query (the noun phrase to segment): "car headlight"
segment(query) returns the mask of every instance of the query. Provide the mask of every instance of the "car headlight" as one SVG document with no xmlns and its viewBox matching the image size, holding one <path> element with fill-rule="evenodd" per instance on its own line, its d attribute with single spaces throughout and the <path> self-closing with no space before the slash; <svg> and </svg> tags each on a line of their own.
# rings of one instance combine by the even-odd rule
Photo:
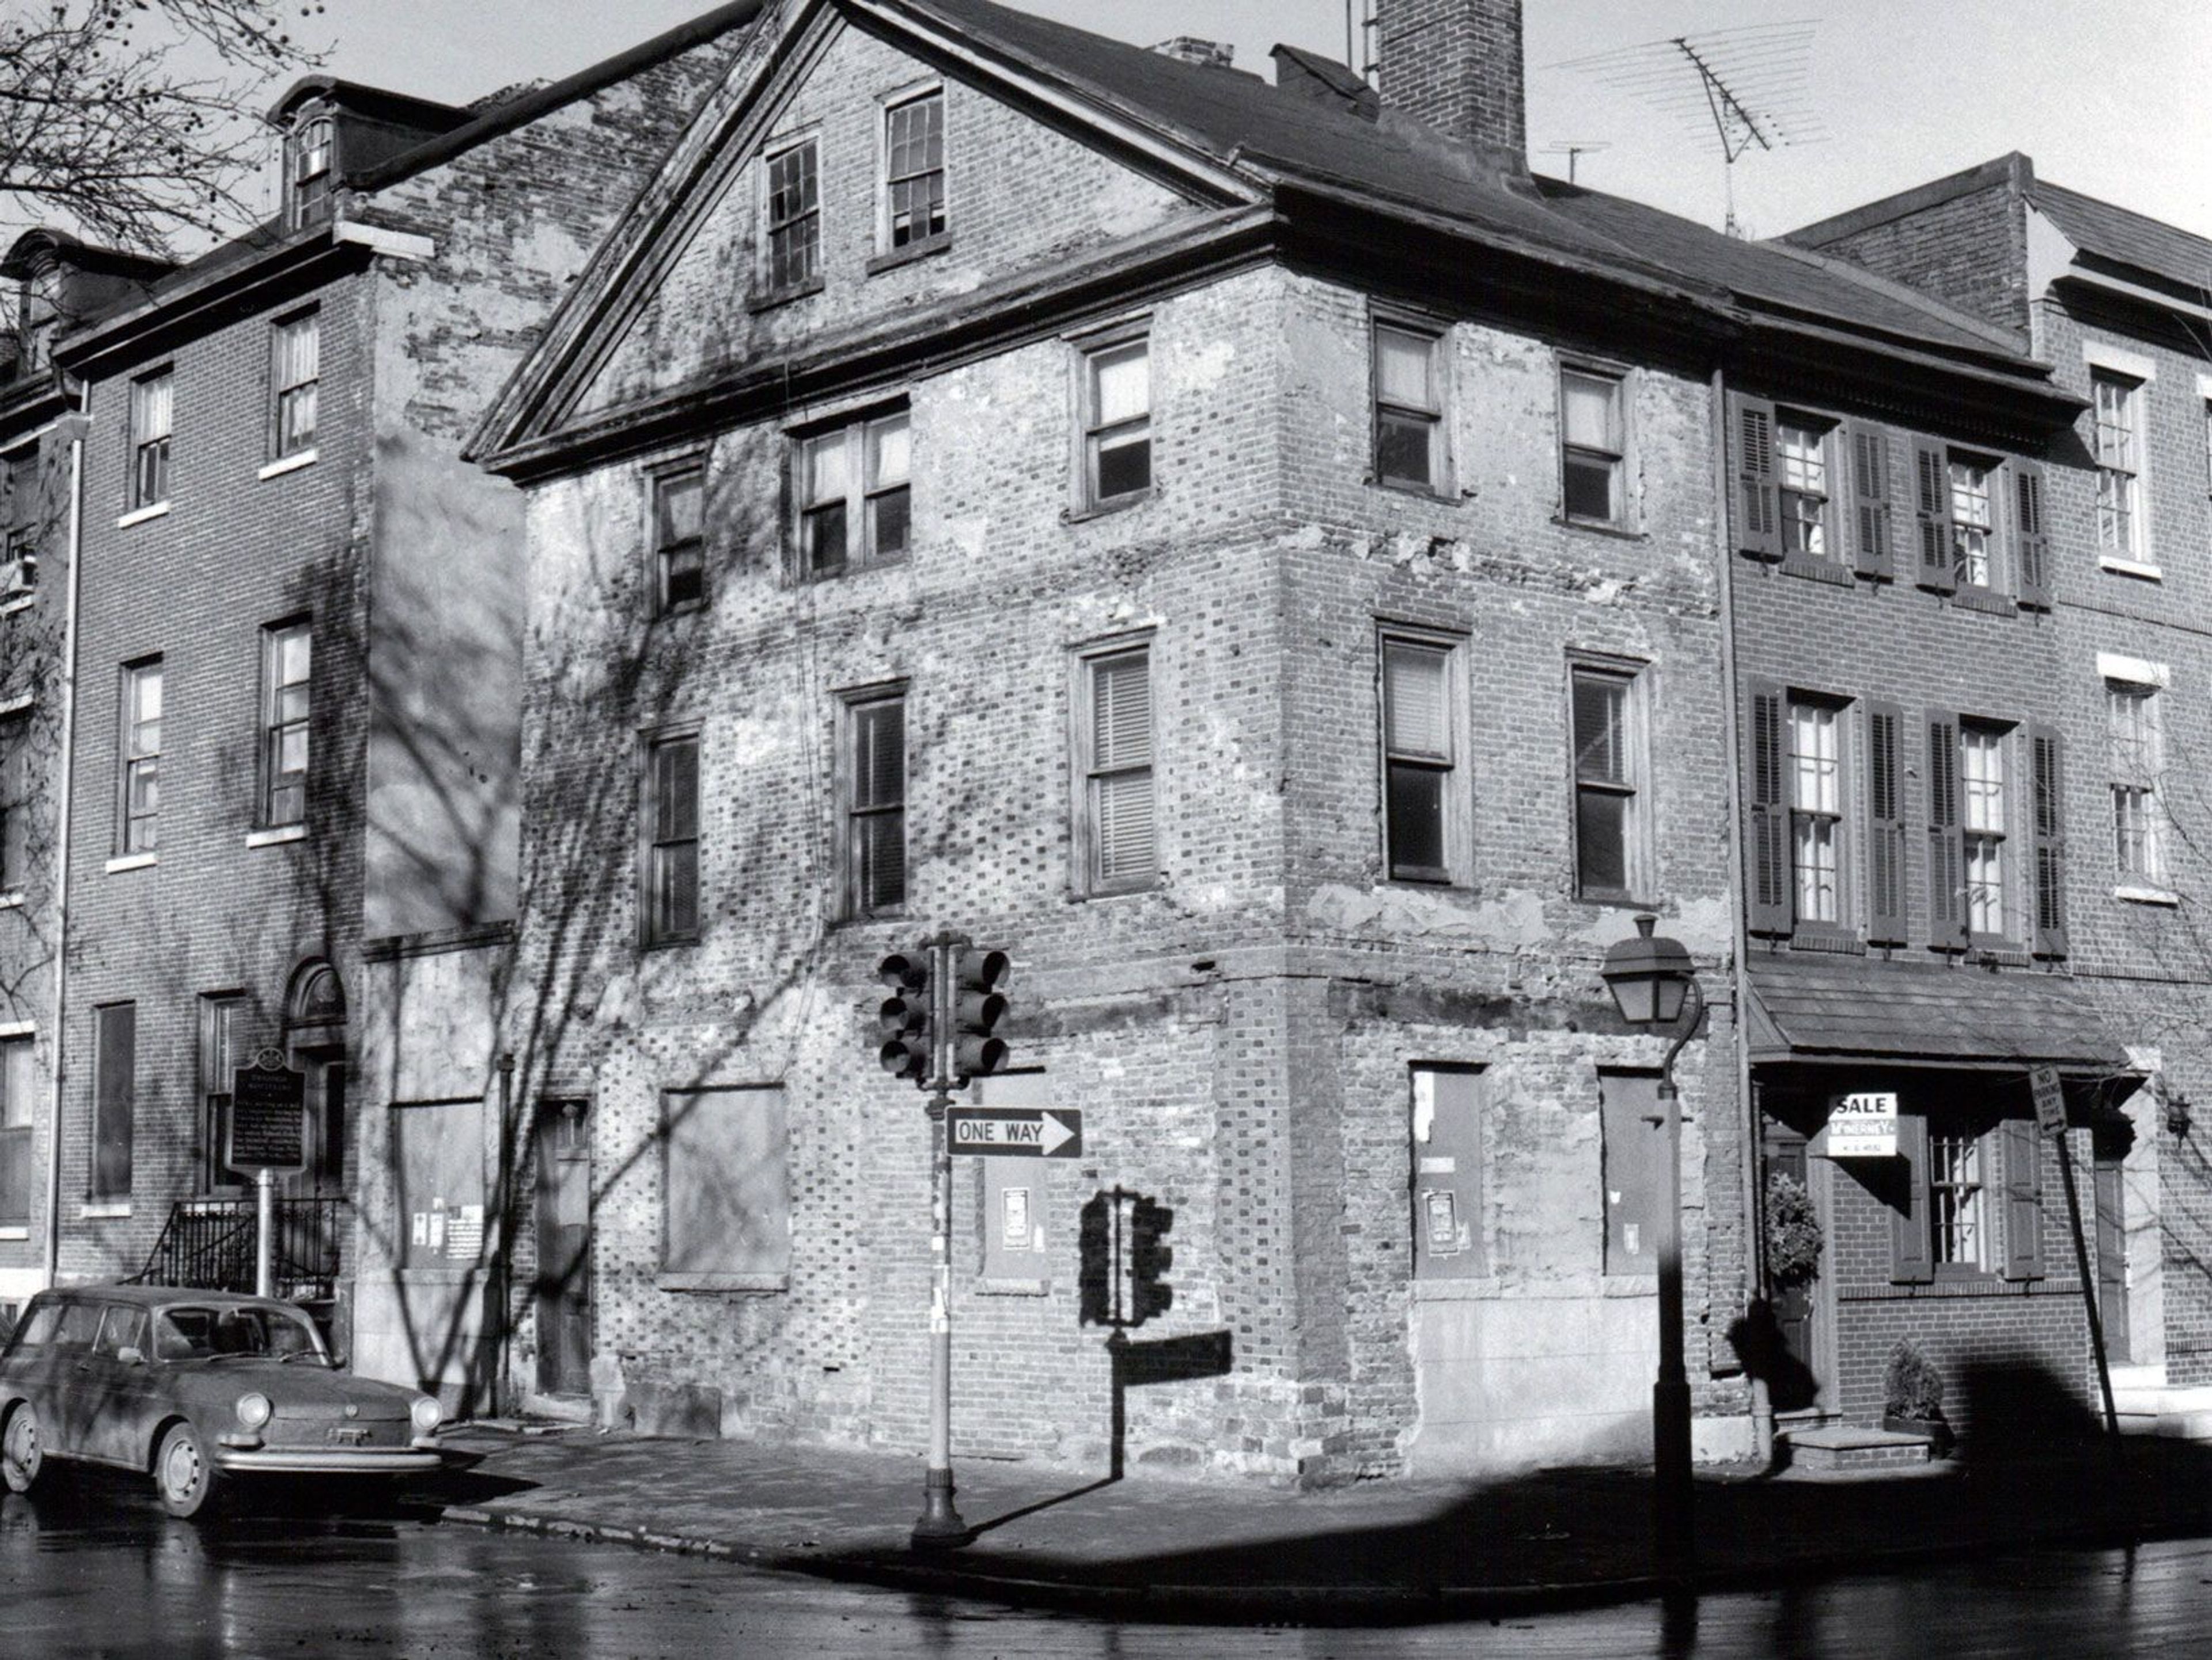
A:
<svg viewBox="0 0 2212 1660">
<path fill-rule="evenodd" d="M 235 1413 L 239 1421 L 246 1430 L 257 1432 L 267 1425 L 273 1414 L 272 1404 L 266 1395 L 257 1392 L 243 1395 L 236 1403 Z"/>
<path fill-rule="evenodd" d="M 441 1406 L 436 1399 L 426 1395 L 416 1399 L 411 1407 L 410 1416 L 415 1432 L 419 1435 L 428 1435 L 437 1428 L 444 1416 Z"/>
</svg>

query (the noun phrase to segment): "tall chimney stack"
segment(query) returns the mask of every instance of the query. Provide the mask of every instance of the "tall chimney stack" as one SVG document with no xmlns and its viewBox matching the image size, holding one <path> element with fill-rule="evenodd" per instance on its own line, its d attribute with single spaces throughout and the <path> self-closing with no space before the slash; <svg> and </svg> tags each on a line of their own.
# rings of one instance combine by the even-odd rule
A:
<svg viewBox="0 0 2212 1660">
<path fill-rule="evenodd" d="M 1381 94 L 1384 105 L 1419 119 L 1449 137 L 1500 155 L 1518 173 L 1528 170 L 1521 0 L 1377 0 L 1377 52 Z"/>
</svg>

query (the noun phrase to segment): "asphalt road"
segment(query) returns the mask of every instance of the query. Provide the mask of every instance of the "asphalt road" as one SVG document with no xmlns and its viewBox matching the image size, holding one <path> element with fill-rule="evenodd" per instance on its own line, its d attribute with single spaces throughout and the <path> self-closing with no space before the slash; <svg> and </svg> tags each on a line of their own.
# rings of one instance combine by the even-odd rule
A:
<svg viewBox="0 0 2212 1660">
<path fill-rule="evenodd" d="M 514 1657 L 516 1660 L 621 1660 L 624 1657 L 1024 1657 L 1647 1656 L 1780 1657 L 2203 1655 L 2212 1650 L 2212 1543 L 2191 1540 L 2123 1552 L 2045 1552 L 1704 1598 L 1693 1606 L 1643 1605 L 1567 1614 L 1370 1631 L 1120 1625 L 760 1572 L 727 1563 L 424 1522 L 404 1512 L 343 1515 L 289 1505 L 192 1524 L 167 1519 L 141 1484 L 94 1476 L 60 1481 L 34 1500 L 0 1499 L 0 1656 L 39 1660 L 77 1657 Z"/>
</svg>

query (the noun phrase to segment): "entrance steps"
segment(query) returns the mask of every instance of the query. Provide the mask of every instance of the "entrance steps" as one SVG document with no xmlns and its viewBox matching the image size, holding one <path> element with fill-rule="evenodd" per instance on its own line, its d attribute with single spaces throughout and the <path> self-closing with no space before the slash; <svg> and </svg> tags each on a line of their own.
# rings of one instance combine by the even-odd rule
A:
<svg viewBox="0 0 2212 1660">
<path fill-rule="evenodd" d="M 1827 1423 L 1816 1427 L 1793 1427 L 1785 1432 L 1791 1468 L 1803 1472 L 1833 1474 L 1867 1472 L 1929 1463 L 1932 1455 L 1932 1441 L 1929 1436 Z"/>
<path fill-rule="evenodd" d="M 2115 1365 L 2111 1369 L 2115 1406 L 2122 1432 L 2196 1441 L 2212 1441 L 2212 1385 L 2168 1386 L 2162 1363 L 2135 1365 Z"/>
</svg>

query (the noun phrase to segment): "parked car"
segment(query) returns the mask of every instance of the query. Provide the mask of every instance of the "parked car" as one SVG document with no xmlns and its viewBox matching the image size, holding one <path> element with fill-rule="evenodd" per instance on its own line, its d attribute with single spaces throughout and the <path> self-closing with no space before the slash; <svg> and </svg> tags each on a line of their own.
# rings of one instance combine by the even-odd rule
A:
<svg viewBox="0 0 2212 1660">
<path fill-rule="evenodd" d="M 443 1413 L 430 1395 L 344 1373 L 307 1313 L 283 1301 L 187 1289 L 101 1285 L 50 1291 L 32 1298 L 0 1358 L 0 1471 L 9 1491 L 29 1492 L 51 1459 L 80 1460 L 151 1475 L 164 1507 L 178 1517 L 199 1514 L 233 1475 L 395 1475 L 436 1469 L 442 1461 L 435 1434 Z"/>
</svg>

